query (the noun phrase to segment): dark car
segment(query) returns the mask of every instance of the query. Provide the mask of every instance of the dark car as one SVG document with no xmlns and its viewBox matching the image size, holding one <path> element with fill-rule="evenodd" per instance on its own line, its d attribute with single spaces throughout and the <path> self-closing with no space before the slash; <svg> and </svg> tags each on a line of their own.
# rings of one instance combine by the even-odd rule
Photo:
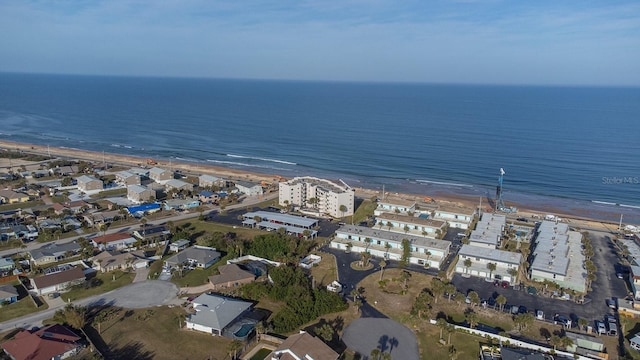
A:
<svg viewBox="0 0 640 360">
<path fill-rule="evenodd" d="M 500 286 L 500 281 L 498 280 L 494 280 L 494 286 Z"/>
<path fill-rule="evenodd" d="M 520 217 L 515 220 L 523 222 L 528 222 L 528 219 L 523 217 Z"/>
<path fill-rule="evenodd" d="M 509 282 L 505 281 L 502 281 L 501 286 L 506 289 L 507 288 L 509 287 Z"/>
</svg>

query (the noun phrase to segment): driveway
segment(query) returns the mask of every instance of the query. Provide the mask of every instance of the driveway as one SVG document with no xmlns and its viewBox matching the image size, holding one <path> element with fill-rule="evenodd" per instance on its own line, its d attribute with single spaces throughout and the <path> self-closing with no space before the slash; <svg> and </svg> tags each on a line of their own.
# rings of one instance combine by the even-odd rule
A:
<svg viewBox="0 0 640 360">
<path fill-rule="evenodd" d="M 351 322 L 345 330 L 342 339 L 348 348 L 358 352 L 363 360 L 371 360 L 370 354 L 373 349 L 377 348 L 383 352 L 390 352 L 392 359 L 415 360 L 419 359 L 419 352 L 416 337 L 411 330 L 399 323 L 390 319 L 368 318 L 360 318 Z"/>
<path fill-rule="evenodd" d="M 145 268 L 140 268 L 136 269 L 135 273 L 135 277 L 133 281 L 133 283 L 141 282 L 146 280 L 148 279 L 149 269 L 148 267 L 143 267 Z"/>
<path fill-rule="evenodd" d="M 180 305 L 180 301 L 177 299 L 178 289 L 176 285 L 170 282 L 151 280 L 142 282 L 134 283 L 107 293 L 90 297 L 73 302 L 75 305 L 92 306 L 110 305 L 133 309 L 172 304 Z M 0 323 L 0 332 L 12 329 L 19 327 L 24 328 L 30 328 L 36 326 L 41 326 L 43 320 L 51 318 L 57 309 L 51 308 L 43 311 Z"/>
</svg>

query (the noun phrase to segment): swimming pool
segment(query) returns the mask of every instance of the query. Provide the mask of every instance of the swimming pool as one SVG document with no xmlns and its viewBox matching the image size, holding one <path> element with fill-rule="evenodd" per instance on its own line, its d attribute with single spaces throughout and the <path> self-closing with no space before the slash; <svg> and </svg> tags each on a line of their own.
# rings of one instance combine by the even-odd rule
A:
<svg viewBox="0 0 640 360">
<path fill-rule="evenodd" d="M 253 324 L 243 324 L 240 329 L 237 330 L 234 334 L 235 337 L 242 338 L 246 337 L 254 328 L 256 326 Z"/>
</svg>

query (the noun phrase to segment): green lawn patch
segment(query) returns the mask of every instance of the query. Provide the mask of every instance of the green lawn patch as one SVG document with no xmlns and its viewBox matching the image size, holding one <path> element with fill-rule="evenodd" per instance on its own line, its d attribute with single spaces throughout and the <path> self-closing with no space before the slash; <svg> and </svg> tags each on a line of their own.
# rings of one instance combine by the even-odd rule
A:
<svg viewBox="0 0 640 360">
<path fill-rule="evenodd" d="M 157 260 L 150 264 L 149 269 L 149 275 L 151 279 L 157 279 L 161 273 L 163 264 L 163 260 Z"/>
<path fill-rule="evenodd" d="M 49 307 L 46 303 L 39 308 L 35 306 L 31 298 L 28 296 L 20 300 L 15 303 L 7 305 L 0 307 L 0 322 L 6 321 L 12 319 L 30 314 L 36 312 L 47 309 Z"/>
<path fill-rule="evenodd" d="M 217 274 L 217 268 L 222 265 L 225 265 L 227 260 L 233 258 L 233 254 L 227 254 L 214 264 L 210 267 L 206 269 L 201 269 L 197 268 L 193 270 L 183 271 L 183 275 L 181 278 L 179 271 L 174 271 L 172 279 L 172 282 L 181 287 L 193 286 L 197 286 L 202 285 L 208 282 L 208 277 Z"/>
<path fill-rule="evenodd" d="M 100 336 L 108 348 L 108 358 L 119 359 L 152 359 L 156 360 L 193 359 L 228 359 L 228 348 L 231 341 L 223 337 L 213 336 L 200 332 L 181 329 L 179 324 L 185 325 L 184 318 L 186 314 L 183 308 L 179 307 L 162 307 L 133 310 L 119 309 L 107 320 L 100 323 L 101 335 L 97 334 L 98 326 L 94 323 L 92 333 L 96 336 Z"/>
<path fill-rule="evenodd" d="M 268 354 L 269 355 L 271 352 L 272 351 L 266 348 L 262 348 L 256 352 L 251 358 L 250 360 L 264 360 Z"/>
<path fill-rule="evenodd" d="M 134 273 L 118 271 L 104 273 L 100 272 L 96 274 L 95 278 L 99 285 L 88 288 L 84 285 L 79 285 L 60 295 L 65 302 L 73 301 L 95 295 L 102 294 L 120 287 L 131 284 L 135 276 Z M 87 280 L 88 283 L 93 280 Z"/>
<path fill-rule="evenodd" d="M 33 200 L 35 201 L 31 201 L 20 203 L 6 204 L 0 205 L 0 211 L 31 208 L 32 207 L 42 205 L 44 204 L 44 202 L 40 200 Z"/>
<path fill-rule="evenodd" d="M 439 342 L 440 336 L 440 329 L 434 325 L 431 325 L 416 333 L 418 339 L 420 355 L 422 359 L 446 359 L 455 358 L 458 360 L 474 360 L 478 358 L 479 345 L 482 338 L 460 332 L 455 332 L 451 334 L 451 345 L 446 345 L 449 336 L 443 332 L 443 337 L 445 341 L 444 345 Z M 452 345 L 455 350 L 455 355 L 450 353 Z"/>
<path fill-rule="evenodd" d="M 361 204 L 356 210 L 353 216 L 353 222 L 356 224 L 362 221 L 365 221 L 368 217 L 373 215 L 375 209 L 378 205 L 370 200 L 364 200 Z"/>
<path fill-rule="evenodd" d="M 97 194 L 90 195 L 90 197 L 95 199 L 108 197 L 112 196 L 123 195 L 127 193 L 127 189 L 113 189 L 115 190 L 111 190 L 103 191 Z"/>
</svg>

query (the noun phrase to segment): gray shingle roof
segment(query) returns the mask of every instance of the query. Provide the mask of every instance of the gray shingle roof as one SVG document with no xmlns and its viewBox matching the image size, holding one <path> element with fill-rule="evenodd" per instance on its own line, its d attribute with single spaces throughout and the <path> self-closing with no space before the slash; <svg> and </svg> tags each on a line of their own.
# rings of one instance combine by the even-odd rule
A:
<svg viewBox="0 0 640 360">
<path fill-rule="evenodd" d="M 253 305 L 252 303 L 236 299 L 224 297 L 218 295 L 205 293 L 193 300 L 193 302 L 196 313 L 190 316 L 189 322 L 200 325 L 206 326 L 215 329 L 222 330 Z"/>
</svg>

